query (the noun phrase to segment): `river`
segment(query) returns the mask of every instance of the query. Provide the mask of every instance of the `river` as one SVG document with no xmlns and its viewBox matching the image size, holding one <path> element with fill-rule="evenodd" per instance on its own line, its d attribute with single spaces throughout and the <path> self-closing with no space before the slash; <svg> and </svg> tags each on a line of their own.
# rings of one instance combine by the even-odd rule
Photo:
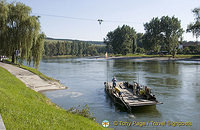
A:
<svg viewBox="0 0 200 130">
<path fill-rule="evenodd" d="M 43 59 L 39 67 L 39 70 L 46 75 L 54 78 L 60 80 L 60 82 L 69 88 L 65 90 L 49 91 L 43 93 L 61 108 L 68 109 L 79 105 L 84 106 L 86 103 L 89 107 L 92 114 L 93 113 L 97 121 L 100 125 L 103 120 L 109 120 L 111 128 L 122 129 L 147 129 L 196 129 L 200 128 L 200 122 L 199 124 L 200 114 L 200 61 L 150 61 L 131 59 L 118 59 L 112 60 L 89 58 L 71 58 L 67 59 L 63 58 L 54 58 L 50 59 Z M 156 96 L 158 101 L 163 102 L 161 105 L 142 107 L 135 108 L 132 112 L 128 112 L 123 108 L 113 102 L 109 96 L 104 92 L 104 81 L 110 81 L 114 75 L 118 81 L 129 81 L 131 84 L 134 80 L 141 84 L 146 85 L 152 88 L 153 92 Z M 139 126 L 122 126 L 119 121 L 128 122 L 145 122 L 145 123 L 153 121 L 158 122 L 172 121 L 177 122 L 191 122 L 193 126 L 177 126 L 175 127 L 166 125 L 164 126 L 154 126 L 150 125 L 141 127 Z M 118 126 L 114 126 L 112 121 L 117 121 L 119 122 Z"/>
</svg>

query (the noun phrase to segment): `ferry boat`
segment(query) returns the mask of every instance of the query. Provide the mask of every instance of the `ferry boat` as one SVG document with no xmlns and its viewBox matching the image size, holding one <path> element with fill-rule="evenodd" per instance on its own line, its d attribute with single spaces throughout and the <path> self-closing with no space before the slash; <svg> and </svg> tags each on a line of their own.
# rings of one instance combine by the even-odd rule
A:
<svg viewBox="0 0 200 130">
<path fill-rule="evenodd" d="M 162 102 L 157 101 L 156 97 L 151 92 L 151 88 L 150 88 L 146 86 L 142 86 L 136 82 L 132 83 L 134 84 L 130 84 L 127 82 L 116 82 L 116 86 L 114 88 L 113 86 L 113 82 L 104 82 L 105 87 L 105 91 L 116 101 L 124 105 L 127 109 L 131 110 L 133 107 L 144 106 L 151 105 L 162 104 Z"/>
</svg>

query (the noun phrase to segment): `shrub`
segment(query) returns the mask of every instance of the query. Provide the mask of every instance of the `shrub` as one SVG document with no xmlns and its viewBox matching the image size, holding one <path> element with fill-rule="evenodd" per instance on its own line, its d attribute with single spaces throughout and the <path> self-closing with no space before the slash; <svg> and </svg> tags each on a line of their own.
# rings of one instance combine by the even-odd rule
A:
<svg viewBox="0 0 200 130">
<path fill-rule="evenodd" d="M 80 105 L 77 107 L 73 107 L 67 110 L 69 112 L 74 113 L 72 114 L 77 114 L 83 116 L 92 120 L 96 120 L 96 118 L 92 116 L 94 114 L 92 113 L 91 115 L 90 110 L 90 109 L 86 103 L 86 105 L 82 107 L 82 110 Z"/>
</svg>

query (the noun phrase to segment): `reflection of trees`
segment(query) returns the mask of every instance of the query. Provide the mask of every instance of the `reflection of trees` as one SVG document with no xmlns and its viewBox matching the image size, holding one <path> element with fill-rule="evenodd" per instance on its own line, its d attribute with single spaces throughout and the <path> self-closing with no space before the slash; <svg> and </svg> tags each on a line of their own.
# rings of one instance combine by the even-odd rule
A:
<svg viewBox="0 0 200 130">
<path fill-rule="evenodd" d="M 179 69 L 179 65 L 175 62 L 167 62 L 166 65 L 164 72 L 164 73 L 169 74 L 178 75 L 179 74 L 178 67 Z"/>
<path fill-rule="evenodd" d="M 161 73 L 162 69 L 161 68 L 161 64 L 157 61 L 147 61 L 143 63 L 142 66 L 142 67 L 145 72 L 156 73 Z"/>
<path fill-rule="evenodd" d="M 160 76 L 162 77 L 145 77 L 146 79 L 147 85 L 151 85 L 161 87 L 170 87 L 175 88 L 179 85 L 179 81 L 175 78 L 166 77 Z"/>
<path fill-rule="evenodd" d="M 112 73 L 120 80 L 133 81 L 134 78 L 134 81 L 137 77 L 137 74 L 136 74 L 138 70 L 138 67 L 140 63 L 131 61 L 129 60 L 113 60 L 113 64 Z"/>
<path fill-rule="evenodd" d="M 145 71 L 150 73 L 149 74 L 148 78 L 147 76 L 146 78 L 147 84 L 152 85 L 160 86 L 165 87 L 178 87 L 176 86 L 180 83 L 179 82 L 176 78 L 176 77 L 179 73 L 178 68 L 179 70 L 178 66 L 179 67 L 175 62 L 165 62 L 153 61 L 155 62 L 147 63 L 149 64 L 144 67 L 146 68 Z"/>
<path fill-rule="evenodd" d="M 147 61 L 148 62 L 144 62 L 144 64 L 142 64 L 143 69 L 144 67 L 144 71 L 152 73 L 156 73 L 169 74 L 178 75 L 178 65 L 174 62 L 167 62 L 151 61 Z"/>
<path fill-rule="evenodd" d="M 140 62 L 129 60 L 114 60 L 113 63 L 113 69 L 112 73 L 118 78 L 120 79 L 129 81 L 135 79 L 133 80 L 137 80 L 139 74 L 139 79 L 142 85 L 143 84 L 149 85 L 164 86 L 174 86 L 176 87 L 179 83 L 176 76 L 179 74 L 178 67 L 180 66 L 174 62 L 170 62 L 150 61 L 144 61 Z M 145 77 L 143 76 L 146 75 Z"/>
<path fill-rule="evenodd" d="M 113 67 L 117 69 L 118 70 L 119 68 L 122 72 L 137 71 L 137 67 L 138 63 L 136 62 L 135 62 L 128 60 L 114 60 L 114 62 Z"/>
<path fill-rule="evenodd" d="M 145 72 L 149 72 L 148 76 L 146 78 L 148 84 L 163 86 L 176 86 L 180 83 L 179 82 L 176 78 L 176 77 L 179 73 L 178 69 L 179 69 L 178 63 L 177 65 L 175 62 L 167 62 L 153 61 L 149 61 L 145 63 L 143 66 Z"/>
</svg>

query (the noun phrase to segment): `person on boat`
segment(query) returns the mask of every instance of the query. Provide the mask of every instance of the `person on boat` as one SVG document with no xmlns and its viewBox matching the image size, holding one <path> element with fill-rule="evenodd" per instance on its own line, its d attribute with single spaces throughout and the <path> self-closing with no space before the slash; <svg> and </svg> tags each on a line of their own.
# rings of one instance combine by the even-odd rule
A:
<svg viewBox="0 0 200 130">
<path fill-rule="evenodd" d="M 149 89 L 146 85 L 145 88 L 145 94 L 147 99 L 149 100 L 151 97 L 151 92 L 150 87 Z"/>
<path fill-rule="evenodd" d="M 137 83 L 135 82 L 134 82 L 133 87 L 133 92 L 136 96 Z"/>
<path fill-rule="evenodd" d="M 115 78 L 114 76 L 112 80 L 113 84 L 114 89 L 116 87 L 116 83 L 117 81 L 116 77 Z"/>
<path fill-rule="evenodd" d="M 139 95 L 140 89 L 141 89 L 139 84 L 137 82 L 136 93 L 138 95 Z"/>
</svg>

